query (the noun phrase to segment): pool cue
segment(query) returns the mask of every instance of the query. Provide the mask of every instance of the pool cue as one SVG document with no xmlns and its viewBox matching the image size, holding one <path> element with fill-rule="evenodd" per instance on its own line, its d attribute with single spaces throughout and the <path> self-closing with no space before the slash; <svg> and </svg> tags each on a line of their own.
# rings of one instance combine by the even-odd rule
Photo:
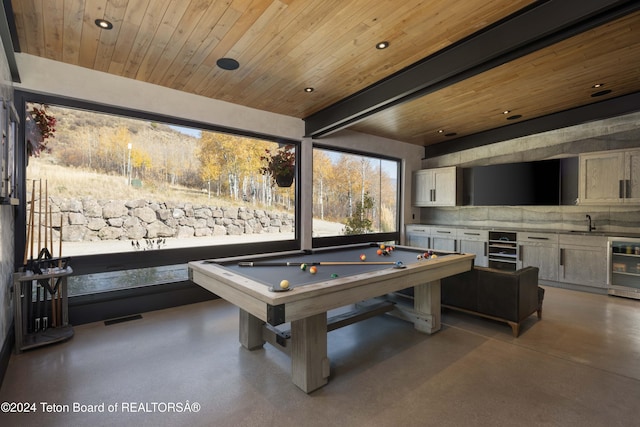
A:
<svg viewBox="0 0 640 427">
<path fill-rule="evenodd" d="M 58 321 L 57 324 L 61 327 L 63 322 L 62 315 L 62 291 L 59 285 L 57 292 L 56 304 L 57 306 Z M 58 257 L 59 255 L 58 267 L 62 269 L 62 232 L 63 226 L 62 213 L 60 216 L 60 222 L 59 245 L 59 250 Z"/>
<path fill-rule="evenodd" d="M 40 295 L 40 286 L 38 282 L 36 280 L 36 315 L 34 327 L 34 332 L 38 332 L 40 329 L 40 321 L 41 305 L 40 300 L 41 302 Z"/>
<path fill-rule="evenodd" d="M 51 305 L 51 327 L 57 327 L 56 304 L 56 297 L 57 289 L 54 282 L 52 278 L 50 283 L 54 284 L 50 289 Z M 51 250 L 51 256 L 53 259 L 53 228 L 52 213 L 50 208 L 48 211 L 49 219 L 48 224 L 49 222 L 49 242 Z"/>
<path fill-rule="evenodd" d="M 371 262 L 361 261 L 351 261 L 309 262 L 270 262 L 239 262 L 237 266 L 244 267 L 276 266 L 300 266 L 304 264 L 308 266 L 328 266 L 351 265 L 395 265 L 398 263 L 395 261 L 375 261 Z"/>
<path fill-rule="evenodd" d="M 41 239 L 41 235 L 42 227 L 41 228 L 42 220 L 42 183 L 40 178 L 39 183 L 39 205 L 38 226 L 38 254 L 40 253 L 42 241 Z"/>
<path fill-rule="evenodd" d="M 59 255 L 58 267 L 61 268 L 62 268 L 62 232 L 63 224 L 62 213 L 60 216 L 60 222 L 59 241 L 59 250 L 58 257 Z"/>
<path fill-rule="evenodd" d="M 42 248 L 47 248 L 49 239 L 49 217 L 48 194 L 48 180 L 45 180 L 44 212 L 44 243 Z M 54 283 L 51 277 L 47 281 L 49 285 L 48 287 L 43 286 L 43 314 L 44 318 L 47 318 L 47 310 L 48 294 L 53 292 L 53 288 L 50 286 Z M 48 325 L 46 324 L 49 322 L 45 322 L 43 328 L 46 329 Z M 53 303 L 53 293 L 52 296 L 52 305 Z M 53 315 L 53 306 L 52 308 L 52 317 Z"/>
<path fill-rule="evenodd" d="M 24 260 L 23 264 L 26 265 L 28 260 L 29 248 L 33 235 L 33 220 L 35 201 L 35 179 L 32 183 L 31 206 L 31 211 L 29 212 L 27 228 L 27 236 L 25 242 Z M 31 258 L 33 258 L 33 250 L 31 247 Z"/>
<path fill-rule="evenodd" d="M 39 188 L 38 203 L 39 207 L 38 214 L 38 232 L 37 251 L 39 255 L 41 244 L 41 229 L 42 207 L 42 183 L 40 178 L 39 183 Z M 41 328 L 41 317 L 42 307 L 40 291 L 40 286 L 37 280 L 36 283 L 36 308 L 37 306 L 36 315 L 36 325 L 35 332 L 38 332 Z"/>
<path fill-rule="evenodd" d="M 35 181 L 34 179 L 33 188 L 33 202 L 31 214 L 31 230 L 30 251 L 30 259 L 33 260 L 34 258 L 35 233 Z"/>
</svg>

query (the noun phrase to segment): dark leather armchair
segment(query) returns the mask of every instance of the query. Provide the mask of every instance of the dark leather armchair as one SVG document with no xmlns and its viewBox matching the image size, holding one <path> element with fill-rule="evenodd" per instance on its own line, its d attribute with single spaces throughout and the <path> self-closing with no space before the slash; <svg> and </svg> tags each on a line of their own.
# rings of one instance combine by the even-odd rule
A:
<svg viewBox="0 0 640 427">
<path fill-rule="evenodd" d="M 478 315 L 507 323 L 512 327 L 514 337 L 518 337 L 521 322 L 536 312 L 540 320 L 542 316 L 542 303 L 544 296 L 544 289 L 538 286 L 538 267 L 526 267 L 516 271 L 507 271 L 482 267 L 474 267 L 471 271 L 445 278 L 441 280 L 441 301 L 443 307 L 454 309 Z"/>
</svg>

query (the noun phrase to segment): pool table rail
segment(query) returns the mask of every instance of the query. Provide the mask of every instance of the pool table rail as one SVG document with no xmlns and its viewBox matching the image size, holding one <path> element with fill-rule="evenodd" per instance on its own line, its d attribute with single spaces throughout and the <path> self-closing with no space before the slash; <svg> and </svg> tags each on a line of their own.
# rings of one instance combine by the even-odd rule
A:
<svg viewBox="0 0 640 427">
<path fill-rule="evenodd" d="M 242 308 L 258 318 L 275 326 L 279 324 L 292 321 L 382 295 L 436 280 L 470 270 L 475 255 L 457 254 L 453 263 L 451 258 L 445 256 L 406 265 L 404 269 L 397 269 L 392 267 L 335 278 L 293 288 L 286 292 L 273 292 L 263 283 L 229 269 L 219 264 L 203 261 L 189 263 L 191 280 L 222 298 Z M 281 310 L 282 306 L 286 307 L 284 317 L 273 312 Z"/>
</svg>

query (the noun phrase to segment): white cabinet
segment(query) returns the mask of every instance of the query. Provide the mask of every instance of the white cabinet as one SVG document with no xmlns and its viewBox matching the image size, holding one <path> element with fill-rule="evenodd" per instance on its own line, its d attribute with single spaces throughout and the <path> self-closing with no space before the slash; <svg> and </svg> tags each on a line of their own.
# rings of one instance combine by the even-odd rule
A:
<svg viewBox="0 0 640 427">
<path fill-rule="evenodd" d="M 413 225 L 407 225 L 405 229 L 406 231 L 405 241 L 407 246 L 426 249 L 430 248 L 430 226 L 411 224 Z"/>
<path fill-rule="evenodd" d="M 606 152 L 589 153 L 580 155 L 579 204 L 640 204 L 640 150 L 613 150 Z"/>
<path fill-rule="evenodd" d="M 457 206 L 461 193 L 456 189 L 460 181 L 458 178 L 459 170 L 455 167 L 445 167 L 443 168 L 425 169 L 414 172 L 413 178 L 414 196 L 413 205 L 418 207 L 437 206 Z"/>
<path fill-rule="evenodd" d="M 487 248 L 488 240 L 488 231 L 484 230 L 468 229 L 458 229 L 453 227 L 411 224 L 406 226 L 406 245 L 414 247 L 444 251 L 468 253 L 477 255 L 473 265 L 482 266 L 488 266 Z"/>
<path fill-rule="evenodd" d="M 474 265 L 484 267 L 488 266 L 488 231 L 475 229 L 456 229 L 457 245 L 457 250 L 462 253 L 468 253 L 475 254 Z"/>
<path fill-rule="evenodd" d="M 572 235 L 565 234 L 559 234 L 559 255 L 560 259 L 559 264 L 558 281 L 560 282 L 604 288 L 607 288 L 607 272 L 608 238 L 604 236 Z"/>
<path fill-rule="evenodd" d="M 552 233 L 517 232 L 517 242 L 519 246 L 517 268 L 520 269 L 529 266 L 539 267 L 539 279 L 543 280 L 558 281 L 559 259 L 559 248 L 558 244 L 559 238 L 558 234 Z"/>
<path fill-rule="evenodd" d="M 435 250 L 445 251 L 449 251 L 453 252 L 457 251 L 456 232 L 456 228 L 443 227 L 431 226 L 431 248 Z"/>
</svg>

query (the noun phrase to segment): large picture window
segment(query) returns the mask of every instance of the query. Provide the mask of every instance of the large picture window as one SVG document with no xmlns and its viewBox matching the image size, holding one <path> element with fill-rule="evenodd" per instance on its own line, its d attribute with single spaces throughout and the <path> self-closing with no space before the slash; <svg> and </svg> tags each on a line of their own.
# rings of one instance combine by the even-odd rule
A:
<svg viewBox="0 0 640 427">
<path fill-rule="evenodd" d="M 278 185 L 267 167 L 270 156 L 286 149 L 291 162 L 295 161 L 297 147 L 294 143 L 226 133 L 55 105 L 27 103 L 25 137 L 29 156 L 26 174 L 27 224 L 29 240 L 25 249 L 27 259 L 36 256 L 44 246 L 53 254 L 73 257 L 176 249 L 286 241 L 296 239 L 295 180 L 286 187 Z M 186 265 L 160 266 L 124 271 L 126 280 L 115 281 L 108 274 L 99 272 L 70 278 L 70 295 L 91 293 L 186 279 Z M 54 132 L 44 140 L 33 118 L 35 111 L 46 111 L 47 117 L 53 118 Z"/>
<path fill-rule="evenodd" d="M 313 238 L 397 233 L 399 213 L 399 160 L 338 151 L 326 148 L 314 147 L 313 152 Z"/>
</svg>

